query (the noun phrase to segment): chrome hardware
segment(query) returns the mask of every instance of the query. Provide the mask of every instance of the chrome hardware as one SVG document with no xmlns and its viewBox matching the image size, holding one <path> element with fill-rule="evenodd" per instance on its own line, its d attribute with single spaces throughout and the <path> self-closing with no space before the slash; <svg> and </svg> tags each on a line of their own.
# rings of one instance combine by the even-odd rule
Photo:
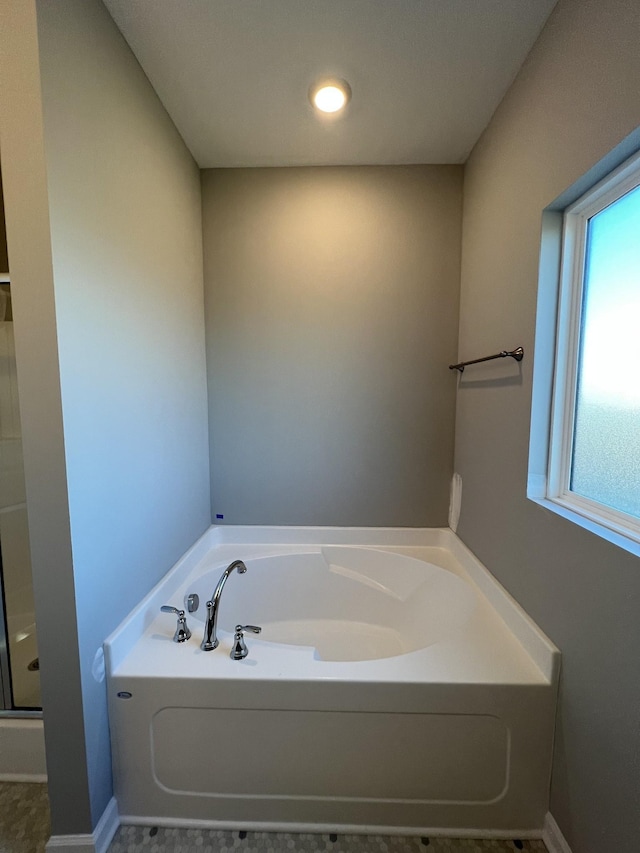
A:
<svg viewBox="0 0 640 853">
<path fill-rule="evenodd" d="M 220 599 L 225 584 L 231 572 L 235 569 L 241 574 L 245 573 L 247 569 L 242 560 L 235 560 L 225 569 L 217 584 L 213 594 L 211 600 L 207 601 L 207 616 L 205 626 L 203 639 L 200 648 L 204 651 L 210 651 L 215 649 L 219 643 L 217 636 L 217 623 Z"/>
<path fill-rule="evenodd" d="M 199 606 L 199 597 L 196 593 L 185 596 L 185 607 L 189 613 L 193 613 L 197 611 Z"/>
<path fill-rule="evenodd" d="M 163 613 L 174 613 L 177 617 L 177 624 L 173 640 L 174 642 L 181 643 L 187 641 L 191 636 L 191 632 L 188 627 L 186 622 L 185 611 L 169 605 L 164 605 L 160 608 Z"/>
<path fill-rule="evenodd" d="M 263 630 L 260 626 L 248 625 L 236 625 L 233 644 L 230 656 L 232 660 L 240 660 L 245 658 L 248 654 L 248 649 L 244 640 L 243 631 L 249 631 L 258 634 Z"/>
</svg>

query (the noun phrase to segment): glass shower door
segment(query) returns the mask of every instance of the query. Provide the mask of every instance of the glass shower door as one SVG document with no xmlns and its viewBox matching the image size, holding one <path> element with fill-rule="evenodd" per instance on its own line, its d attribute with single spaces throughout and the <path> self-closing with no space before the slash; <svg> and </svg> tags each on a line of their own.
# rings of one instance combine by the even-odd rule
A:
<svg viewBox="0 0 640 853">
<path fill-rule="evenodd" d="M 5 274 L 0 281 L 0 537 L 2 618 L 0 616 L 0 673 L 2 692 L 2 704 L 5 710 L 36 709 L 41 708 L 38 652 L 35 622 L 21 434 L 18 402 L 17 379 L 10 284 Z"/>
<path fill-rule="evenodd" d="M 0 176 L 0 712 L 8 713 L 37 709 L 41 707 L 39 669 L 35 623 L 20 418 L 19 412 L 14 330 L 1 175 Z"/>
</svg>

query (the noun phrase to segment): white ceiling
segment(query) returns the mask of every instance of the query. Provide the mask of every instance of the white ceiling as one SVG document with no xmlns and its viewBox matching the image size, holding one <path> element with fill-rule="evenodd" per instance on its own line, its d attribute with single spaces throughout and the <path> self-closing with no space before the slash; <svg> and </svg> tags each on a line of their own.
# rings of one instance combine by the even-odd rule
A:
<svg viewBox="0 0 640 853">
<path fill-rule="evenodd" d="M 523 62 L 557 0 L 103 0 L 201 167 L 442 163 L 464 162 Z M 320 76 L 339 76 L 349 81 L 354 95 L 346 113 L 338 119 L 320 119 L 308 103 L 308 87 Z"/>
</svg>

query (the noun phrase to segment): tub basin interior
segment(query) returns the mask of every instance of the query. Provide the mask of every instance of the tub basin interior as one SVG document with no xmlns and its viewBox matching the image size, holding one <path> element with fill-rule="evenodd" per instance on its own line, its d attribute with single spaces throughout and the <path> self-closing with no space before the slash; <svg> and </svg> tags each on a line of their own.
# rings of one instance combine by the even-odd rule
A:
<svg viewBox="0 0 640 853">
<path fill-rule="evenodd" d="M 232 574 L 227 581 L 221 600 L 218 622 L 218 633 L 231 632 L 236 624 L 254 624 L 263 627 L 259 637 L 251 636 L 251 643 L 264 642 L 300 647 L 312 647 L 315 660 L 334 661 L 354 661 L 380 659 L 408 653 L 438 642 L 467 622 L 477 601 L 471 587 L 455 574 L 429 563 L 399 554 L 365 548 L 332 546 L 320 548 L 314 553 L 287 554 L 246 560 L 247 572 L 242 575 Z M 199 594 L 200 606 L 194 617 L 204 622 L 206 605 L 225 566 L 221 565 L 201 576 L 187 591 Z"/>
</svg>

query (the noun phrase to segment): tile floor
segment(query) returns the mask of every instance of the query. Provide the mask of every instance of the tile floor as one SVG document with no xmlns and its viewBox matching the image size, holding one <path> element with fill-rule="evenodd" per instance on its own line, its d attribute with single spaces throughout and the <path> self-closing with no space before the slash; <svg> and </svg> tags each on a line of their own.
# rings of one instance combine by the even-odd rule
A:
<svg viewBox="0 0 640 853">
<path fill-rule="evenodd" d="M 297 834 L 123 826 L 117 831 L 107 853 L 516 853 L 521 850 L 525 853 L 547 853 L 542 841 L 456 839 L 386 836 Z M 49 836 L 49 810 L 46 785 L 0 782 L 0 853 L 42 853 Z"/>
<path fill-rule="evenodd" d="M 157 828 L 126 826 L 118 830 L 107 853 L 518 853 L 519 849 L 527 853 L 547 853 L 542 841 L 497 840 L 351 835 L 324 835 Z"/>
<path fill-rule="evenodd" d="M 0 782 L 0 853 L 42 853 L 50 834 L 49 809 L 46 784 Z"/>
</svg>

